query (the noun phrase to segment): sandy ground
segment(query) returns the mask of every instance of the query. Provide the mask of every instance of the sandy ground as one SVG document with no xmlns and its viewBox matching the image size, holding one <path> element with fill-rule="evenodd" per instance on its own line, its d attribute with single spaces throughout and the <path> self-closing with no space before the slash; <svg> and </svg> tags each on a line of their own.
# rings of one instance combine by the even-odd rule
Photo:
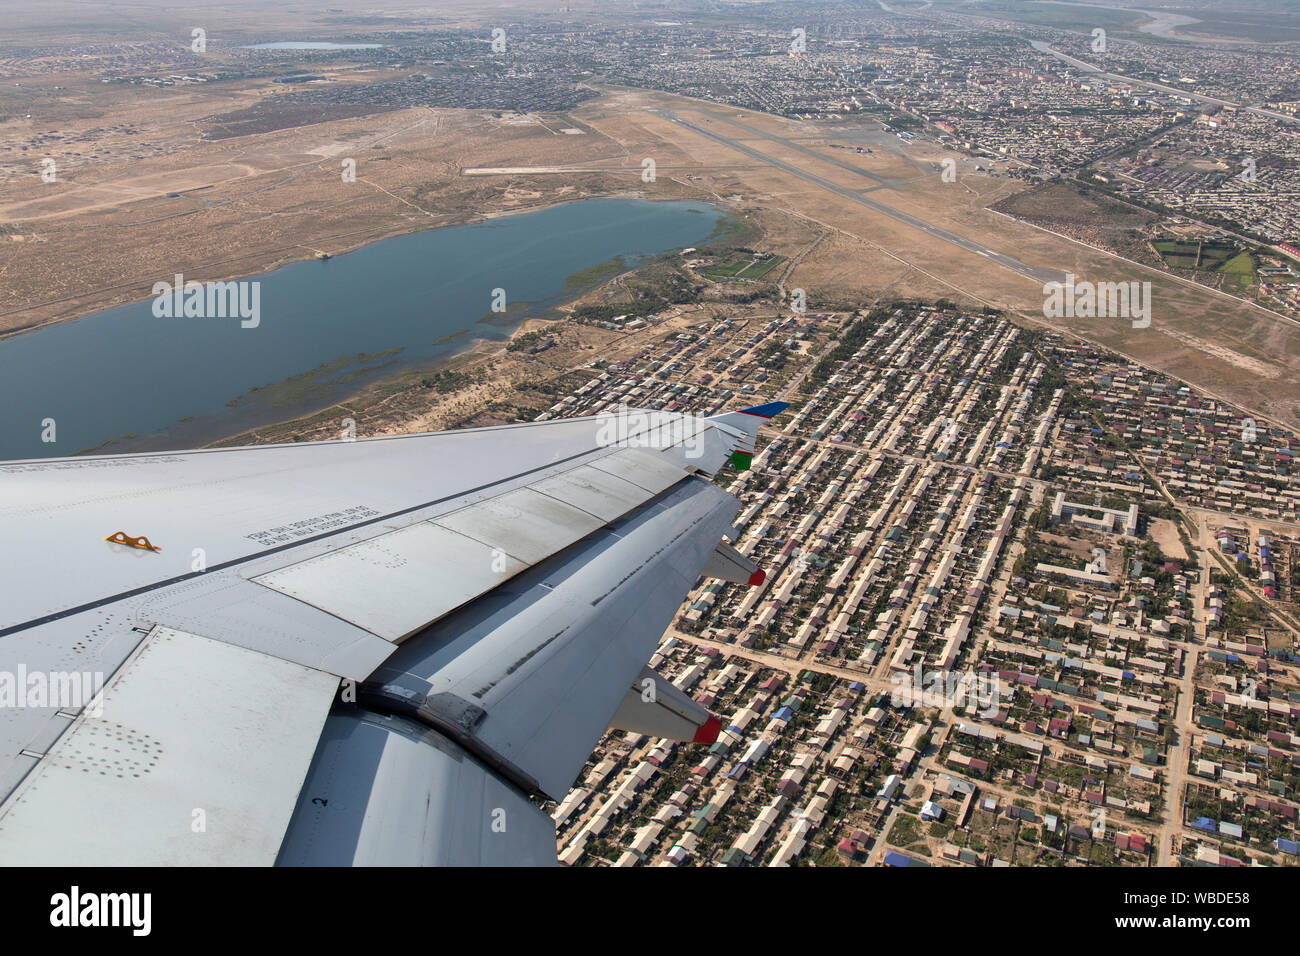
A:
<svg viewBox="0 0 1300 956">
<path fill-rule="evenodd" d="M 781 251 L 783 231 L 793 238 L 791 257 L 824 235 L 784 279 L 785 288 L 803 287 L 812 297 L 872 299 L 882 295 L 939 298 L 1006 309 L 1021 323 L 1044 324 L 1105 346 L 1243 406 L 1259 418 L 1300 425 L 1300 382 L 1290 373 L 1300 362 L 1300 324 L 985 209 L 1021 187 L 963 166 L 955 183 L 941 181 L 939 148 L 921 143 L 908 147 L 871 132 L 871 124 L 799 122 L 662 94 L 614 89 L 565 115 L 493 118 L 490 114 L 449 110 L 402 110 L 212 141 L 201 139 L 206 118 L 241 108 L 258 91 L 236 85 L 165 90 L 145 104 L 117 88 L 104 92 L 83 81 L 67 94 L 87 116 L 64 129 L 61 150 L 96 154 L 94 163 L 56 154 L 62 170 L 58 184 L 44 184 L 30 172 L 0 181 L 0 210 L 59 214 L 0 224 L 0 333 L 19 331 L 147 296 L 154 280 L 180 272 L 197 281 L 247 276 L 323 252 L 334 255 L 384 237 L 597 195 L 711 199 L 734 209 L 762 211 L 773 251 Z M 1046 320 L 1042 284 L 671 121 L 666 111 L 822 178 L 1028 263 L 1096 280 L 1152 282 L 1151 327 L 1136 330 L 1124 319 Z M 32 131 L 13 120 L 0 125 L 0 154 Z M 339 170 L 348 157 L 357 160 L 357 181 L 343 182 Z M 653 159 L 660 174 L 647 184 L 640 172 L 645 158 Z M 203 186 L 158 193 L 163 186 L 202 180 Z M 854 149 L 873 141 L 869 156 Z M 583 136 L 555 132 L 581 127 Z"/>
<path fill-rule="evenodd" d="M 1178 533 L 1176 524 L 1172 521 L 1164 519 L 1155 519 L 1150 522 L 1150 535 L 1159 546 L 1162 552 L 1169 557 L 1176 560 L 1185 560 L 1189 557 Z"/>
</svg>

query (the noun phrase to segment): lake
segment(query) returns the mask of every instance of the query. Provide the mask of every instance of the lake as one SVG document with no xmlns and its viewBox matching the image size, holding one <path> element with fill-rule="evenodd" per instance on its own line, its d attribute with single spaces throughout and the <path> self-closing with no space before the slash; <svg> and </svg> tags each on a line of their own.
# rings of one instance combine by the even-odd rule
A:
<svg viewBox="0 0 1300 956">
<path fill-rule="evenodd" d="M 0 430 L 0 459 L 66 456 L 92 449 L 102 453 L 186 448 L 324 408 L 405 367 L 435 364 L 482 339 L 505 339 L 523 321 L 582 291 L 569 278 L 621 256 L 629 267 L 649 257 L 696 244 L 712 235 L 724 213 L 702 202 L 595 199 L 383 240 L 331 259 L 297 262 L 257 277 L 257 324 L 238 317 L 161 317 L 152 282 L 140 288 L 148 299 L 0 340 L 0 393 L 5 409 Z M 57 442 L 42 442 L 46 419 L 53 419 Z M 174 283 L 163 264 L 157 281 Z M 492 312 L 504 294 L 507 313 Z"/>
</svg>

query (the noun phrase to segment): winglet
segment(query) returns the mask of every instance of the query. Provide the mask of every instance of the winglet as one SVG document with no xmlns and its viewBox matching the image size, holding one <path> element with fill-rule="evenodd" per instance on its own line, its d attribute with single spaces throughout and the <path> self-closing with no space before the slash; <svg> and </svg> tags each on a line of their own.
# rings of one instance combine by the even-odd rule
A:
<svg viewBox="0 0 1300 956">
<path fill-rule="evenodd" d="M 740 410 L 741 414 L 751 415 L 766 419 L 771 419 L 782 412 L 790 406 L 788 402 L 774 401 L 760 405 Z"/>
<path fill-rule="evenodd" d="M 713 416 L 706 420 L 718 426 L 733 439 L 730 461 L 738 470 L 747 470 L 750 466 L 755 448 L 755 440 L 763 421 L 771 419 L 789 407 L 789 403 L 776 401 L 757 406 Z"/>
<path fill-rule="evenodd" d="M 727 427 L 735 434 L 747 436 L 752 439 L 757 433 L 763 420 L 770 420 L 789 407 L 789 403 L 776 401 L 761 405 L 711 416 L 706 420 Z"/>
</svg>

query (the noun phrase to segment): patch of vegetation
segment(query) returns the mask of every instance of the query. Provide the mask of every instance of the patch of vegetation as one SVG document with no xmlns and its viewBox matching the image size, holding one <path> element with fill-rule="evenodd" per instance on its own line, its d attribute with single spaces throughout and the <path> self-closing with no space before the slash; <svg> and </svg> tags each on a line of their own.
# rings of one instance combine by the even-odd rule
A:
<svg viewBox="0 0 1300 956">
<path fill-rule="evenodd" d="M 255 400 L 260 404 L 270 407 L 284 407 L 303 403 L 319 390 L 353 382 L 371 373 L 394 364 L 396 357 L 403 349 L 399 347 L 376 353 L 359 353 L 324 363 L 311 370 L 287 378 L 280 382 L 251 387 L 248 392 L 227 402 L 228 407 L 244 405 Z"/>
<path fill-rule="evenodd" d="M 918 831 L 918 823 L 916 819 L 904 813 L 900 815 L 890 831 L 888 837 L 888 842 L 896 846 L 906 847 L 920 839 L 920 835 Z"/>
<path fill-rule="evenodd" d="M 705 286 L 687 272 L 677 263 L 664 258 L 641 267 L 633 276 L 622 279 L 616 286 L 619 299 L 586 303 L 575 307 L 571 314 L 574 320 L 585 323 L 608 321 L 619 315 L 647 316 L 662 311 L 672 305 L 696 302 Z"/>
<path fill-rule="evenodd" d="M 565 292 L 571 292 L 578 289 L 593 287 L 614 277 L 626 271 L 629 267 L 621 255 L 617 255 L 611 260 L 574 273 L 565 278 Z"/>
<path fill-rule="evenodd" d="M 420 383 L 422 387 L 435 390 L 440 393 L 454 392 L 485 380 L 482 369 L 472 372 L 464 372 L 449 369 L 435 372 L 422 378 Z"/>
<path fill-rule="evenodd" d="M 721 256 L 713 263 L 705 267 L 702 272 L 705 277 L 715 281 L 740 280 L 755 280 L 763 278 L 779 263 L 784 261 L 783 257 L 770 253 L 763 253 L 745 248 L 737 248 Z"/>
<path fill-rule="evenodd" d="M 527 350 L 550 338 L 550 333 L 546 330 L 535 330 L 518 335 L 507 344 L 507 350 L 514 352 Z"/>
</svg>

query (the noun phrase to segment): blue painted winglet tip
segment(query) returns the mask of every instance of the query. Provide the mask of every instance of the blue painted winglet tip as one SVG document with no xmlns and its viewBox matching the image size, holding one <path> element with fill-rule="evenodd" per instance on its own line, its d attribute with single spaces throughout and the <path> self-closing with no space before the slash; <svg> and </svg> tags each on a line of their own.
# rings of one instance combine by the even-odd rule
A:
<svg viewBox="0 0 1300 956">
<path fill-rule="evenodd" d="M 789 407 L 789 403 L 785 402 L 775 401 L 761 405 L 740 410 L 744 414 L 749 414 L 764 418 L 772 418 L 779 414 Z"/>
</svg>

